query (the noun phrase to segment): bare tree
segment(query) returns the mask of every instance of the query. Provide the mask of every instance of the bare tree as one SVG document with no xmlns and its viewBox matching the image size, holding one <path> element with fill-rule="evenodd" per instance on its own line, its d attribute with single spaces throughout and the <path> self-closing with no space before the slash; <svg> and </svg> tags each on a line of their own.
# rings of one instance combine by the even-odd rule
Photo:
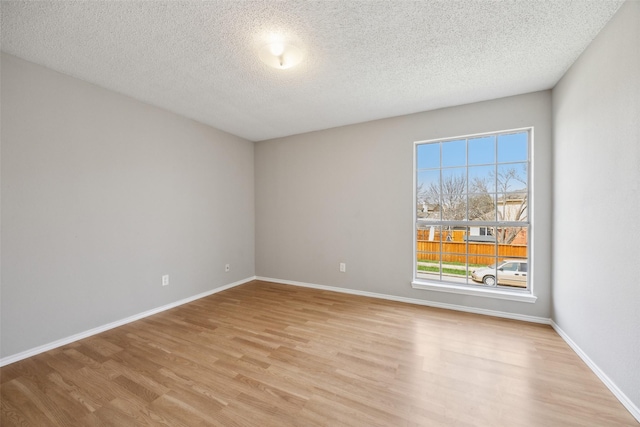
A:
<svg viewBox="0 0 640 427">
<path fill-rule="evenodd" d="M 493 197 L 488 192 L 486 180 L 476 178 L 469 184 L 468 195 L 467 194 L 467 180 L 464 174 L 456 174 L 443 177 L 441 187 L 434 183 L 429 184 L 425 189 L 421 183 L 418 187 L 418 199 L 429 206 L 433 208 L 442 210 L 442 218 L 446 220 L 452 220 L 479 219 L 495 208 Z"/>
<path fill-rule="evenodd" d="M 486 178 L 475 178 L 470 182 L 467 192 L 467 180 L 464 174 L 453 174 L 444 176 L 440 185 L 432 182 L 426 187 L 420 182 L 417 191 L 418 201 L 425 204 L 431 209 L 441 212 L 443 220 L 461 221 L 466 219 L 473 220 L 492 220 L 495 211 L 498 221 L 527 221 L 528 205 L 526 170 L 524 174 L 515 167 L 509 169 L 498 171 L 497 176 L 493 174 Z M 511 244 L 524 227 L 504 227 L 497 230 L 496 237 L 499 243 Z M 494 196 L 489 190 L 489 183 L 495 179 L 497 186 L 498 200 L 494 200 Z M 516 190 L 513 188 L 519 184 L 523 185 Z"/>
<path fill-rule="evenodd" d="M 441 187 L 435 183 L 430 183 L 425 189 L 420 185 L 418 196 L 421 199 L 429 206 L 442 212 L 442 218 L 446 220 L 461 220 L 465 219 L 466 213 L 466 177 L 462 174 L 450 175 L 443 178 Z"/>
<path fill-rule="evenodd" d="M 483 219 L 487 214 L 495 211 L 495 202 L 493 197 L 489 193 L 486 179 L 482 179 L 477 177 L 470 183 L 469 190 L 470 194 L 468 200 L 469 218 L 470 220 Z"/>
<path fill-rule="evenodd" d="M 526 221 L 528 216 L 528 198 L 526 172 L 524 174 L 520 172 L 514 167 L 499 172 L 497 176 L 498 192 L 501 194 L 498 201 L 498 211 L 497 209 L 498 220 L 505 221 Z M 499 230 L 497 238 L 499 243 L 511 244 L 524 227 L 504 227 Z M 510 195 L 509 192 L 513 185 L 523 184 L 524 187 L 514 191 Z"/>
</svg>

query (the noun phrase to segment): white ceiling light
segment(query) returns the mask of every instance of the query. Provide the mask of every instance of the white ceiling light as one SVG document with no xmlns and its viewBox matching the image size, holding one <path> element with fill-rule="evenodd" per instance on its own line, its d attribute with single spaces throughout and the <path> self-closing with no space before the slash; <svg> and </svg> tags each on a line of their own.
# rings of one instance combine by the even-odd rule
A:
<svg viewBox="0 0 640 427">
<path fill-rule="evenodd" d="M 265 45 L 260 49 L 259 56 L 262 61 L 271 67 L 279 69 L 288 69 L 300 63 L 303 57 L 301 50 L 295 46 L 282 42 L 274 42 Z"/>
</svg>

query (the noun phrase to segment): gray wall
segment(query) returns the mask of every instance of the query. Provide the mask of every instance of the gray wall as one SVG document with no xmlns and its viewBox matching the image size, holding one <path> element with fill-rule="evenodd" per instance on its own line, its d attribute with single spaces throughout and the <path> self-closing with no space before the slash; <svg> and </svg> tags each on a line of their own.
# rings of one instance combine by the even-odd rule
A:
<svg viewBox="0 0 640 427">
<path fill-rule="evenodd" d="M 256 198 L 256 272 L 258 276 L 296 281 L 392 295 L 549 318 L 550 314 L 550 234 L 551 92 L 545 91 L 530 94 L 348 126 L 256 143 L 255 154 Z M 534 159 L 535 163 L 533 213 L 535 220 L 532 237 L 535 247 L 534 281 L 535 293 L 540 299 L 534 304 L 411 289 L 413 219 L 412 158 L 414 141 L 515 128 L 535 126 Z M 338 262 L 347 262 L 347 273 L 338 273 Z"/>
<path fill-rule="evenodd" d="M 640 287 L 639 269 L 640 257 L 640 91 L 640 2 L 626 2 L 553 90 L 554 132 L 553 265 L 553 319 L 572 339 L 617 385 L 636 405 L 640 407 Z"/>
<path fill-rule="evenodd" d="M 7 356 L 231 283 L 254 275 L 254 206 L 253 143 L 3 53 L 1 68 L 2 141 L 1 172 L 2 197 L 1 356 Z M 170 286 L 161 287 L 161 275 L 170 274 Z M 224 263 L 231 263 L 231 272 L 224 273 Z"/>
</svg>

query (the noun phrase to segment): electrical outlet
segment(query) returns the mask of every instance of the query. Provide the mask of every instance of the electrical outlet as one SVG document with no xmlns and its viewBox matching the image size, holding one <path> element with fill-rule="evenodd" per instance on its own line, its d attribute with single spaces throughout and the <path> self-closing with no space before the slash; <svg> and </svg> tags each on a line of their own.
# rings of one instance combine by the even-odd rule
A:
<svg viewBox="0 0 640 427">
<path fill-rule="evenodd" d="M 346 271 L 346 263 L 340 263 L 339 266 L 339 271 L 343 273 L 347 272 Z"/>
<path fill-rule="evenodd" d="M 225 267 L 225 272 L 229 272 L 230 270 L 230 264 L 226 264 Z"/>
<path fill-rule="evenodd" d="M 162 278 L 162 286 L 166 286 L 169 285 L 169 275 L 163 275 Z"/>
</svg>

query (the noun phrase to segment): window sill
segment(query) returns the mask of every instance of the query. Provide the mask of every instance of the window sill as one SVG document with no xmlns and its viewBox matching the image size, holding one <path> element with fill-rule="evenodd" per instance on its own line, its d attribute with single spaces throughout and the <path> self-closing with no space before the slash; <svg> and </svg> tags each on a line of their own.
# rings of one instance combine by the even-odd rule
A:
<svg viewBox="0 0 640 427">
<path fill-rule="evenodd" d="M 414 289 L 418 289 L 442 292 L 476 296 L 507 300 L 530 303 L 536 303 L 537 297 L 526 291 L 511 291 L 492 288 L 474 288 L 467 286 L 463 286 L 452 284 L 436 283 L 419 280 L 412 281 L 412 286 Z"/>
</svg>

